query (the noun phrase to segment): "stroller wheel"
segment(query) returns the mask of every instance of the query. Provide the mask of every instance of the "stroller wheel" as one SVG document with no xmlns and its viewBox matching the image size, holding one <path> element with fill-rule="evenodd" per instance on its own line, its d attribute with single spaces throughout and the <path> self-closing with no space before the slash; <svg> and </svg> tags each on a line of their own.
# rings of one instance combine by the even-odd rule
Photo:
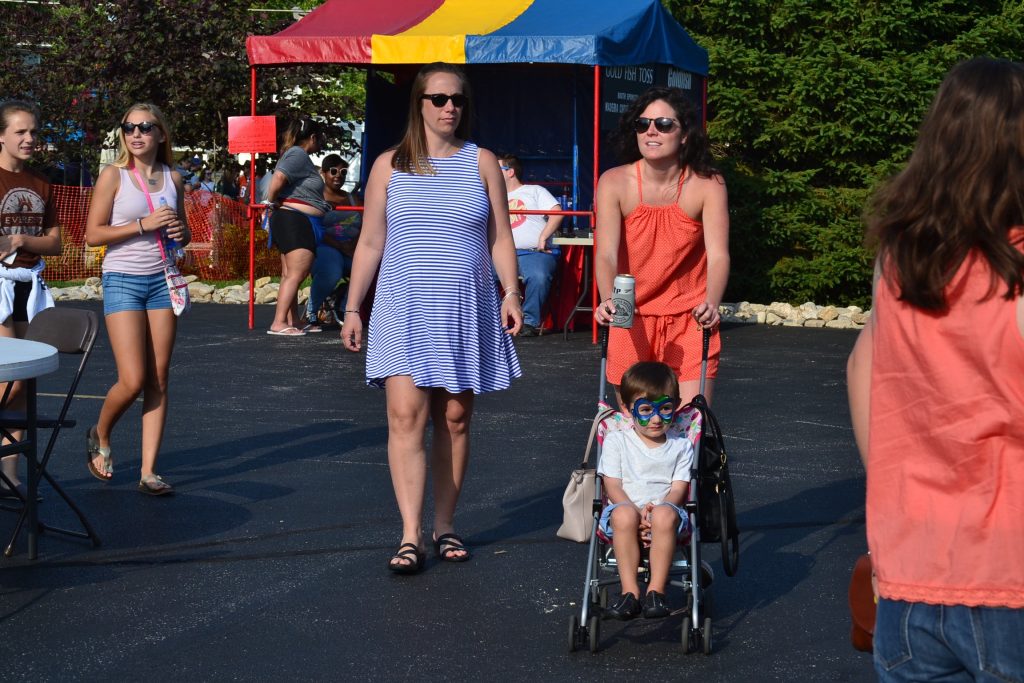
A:
<svg viewBox="0 0 1024 683">
<path fill-rule="evenodd" d="M 710 655 L 712 651 L 712 624 L 710 616 L 704 619 L 702 633 L 703 639 L 702 643 L 703 647 L 703 653 L 706 655 Z"/>
<path fill-rule="evenodd" d="M 588 619 L 589 648 L 591 653 L 595 653 L 599 650 L 600 632 L 600 619 L 596 614 Z"/>
<path fill-rule="evenodd" d="M 579 619 L 577 615 L 573 614 L 570 619 L 569 625 L 568 644 L 568 651 L 571 653 L 577 650 L 579 642 L 579 632 L 580 628 L 579 623 Z"/>
<path fill-rule="evenodd" d="M 681 642 L 684 655 L 693 652 L 692 630 L 691 625 L 692 625 L 691 618 L 688 616 L 683 619 L 681 630 Z"/>
</svg>

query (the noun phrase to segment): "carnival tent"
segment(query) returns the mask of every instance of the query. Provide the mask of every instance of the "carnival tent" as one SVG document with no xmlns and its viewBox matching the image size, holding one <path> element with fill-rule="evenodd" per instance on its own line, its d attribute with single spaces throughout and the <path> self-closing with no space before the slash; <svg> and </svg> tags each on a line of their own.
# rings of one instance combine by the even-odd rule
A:
<svg viewBox="0 0 1024 683">
<path fill-rule="evenodd" d="M 296 23 L 272 36 L 252 36 L 246 41 L 249 60 L 253 67 L 305 63 L 392 64 L 419 64 L 440 61 L 462 64 L 550 63 L 611 66 L 629 66 L 654 63 L 671 65 L 701 75 L 707 75 L 708 55 L 665 10 L 659 0 L 394 0 L 372 3 L 361 0 L 329 0 Z"/>
<path fill-rule="evenodd" d="M 671 85 L 683 88 L 704 117 L 708 56 L 664 8 L 659 0 L 330 0 L 276 35 L 248 37 L 247 51 L 252 72 L 252 115 L 256 115 L 257 68 L 307 64 L 347 64 L 367 67 L 367 94 L 363 180 L 376 155 L 397 142 L 404 125 L 411 82 L 420 64 L 441 61 L 463 65 L 473 90 L 475 114 L 472 139 L 491 150 L 516 154 L 524 161 L 526 181 L 550 183 L 567 208 L 585 210 L 572 218 L 573 225 L 585 230 L 594 225 L 593 196 L 599 171 L 617 162 L 602 150 L 605 137 L 638 94 L 652 85 Z"/>
<path fill-rule="evenodd" d="M 694 103 L 703 111 L 708 55 L 656 0 L 393 0 L 371 3 L 361 0 L 328 0 L 299 21 L 273 36 L 250 36 L 246 43 L 251 68 L 322 63 L 368 66 L 366 152 L 369 158 L 394 143 L 404 119 L 409 80 L 416 66 L 438 60 L 465 65 L 475 92 L 477 117 L 473 138 L 492 149 L 514 152 L 529 160 L 533 177 L 552 179 L 560 176 L 572 185 L 577 206 L 588 204 L 600 154 L 594 154 L 600 130 L 609 130 L 634 96 L 651 85 L 679 85 L 690 90 Z M 392 75 L 386 79 L 375 78 L 380 69 Z"/>
</svg>

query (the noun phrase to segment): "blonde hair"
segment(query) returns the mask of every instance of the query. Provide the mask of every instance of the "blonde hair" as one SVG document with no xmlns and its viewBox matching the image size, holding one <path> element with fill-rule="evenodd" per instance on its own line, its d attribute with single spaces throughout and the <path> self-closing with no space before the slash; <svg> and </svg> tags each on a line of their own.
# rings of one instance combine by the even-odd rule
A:
<svg viewBox="0 0 1024 683">
<path fill-rule="evenodd" d="M 118 142 L 119 148 L 117 157 L 113 163 L 114 167 L 127 168 L 131 158 L 128 148 L 124 131 L 120 124 L 124 123 L 132 112 L 137 111 L 147 112 L 154 117 L 157 125 L 163 133 L 165 138 L 164 142 L 157 147 L 157 161 L 170 166 L 173 162 L 173 155 L 171 137 L 171 131 L 162 112 L 155 104 L 147 103 L 136 103 L 131 106 L 122 117 L 118 129 Z"/>
<path fill-rule="evenodd" d="M 466 140 L 469 134 L 472 110 L 470 87 L 464 72 L 456 66 L 442 62 L 434 62 L 421 68 L 414 81 L 410 96 L 409 112 L 406 130 L 402 139 L 396 147 L 392 162 L 393 168 L 402 172 L 427 175 L 432 175 L 436 173 L 428 158 L 422 110 L 423 102 L 422 97 L 425 93 L 428 78 L 435 73 L 448 73 L 457 77 L 460 81 L 462 93 L 467 99 L 454 134 L 459 140 Z"/>
</svg>

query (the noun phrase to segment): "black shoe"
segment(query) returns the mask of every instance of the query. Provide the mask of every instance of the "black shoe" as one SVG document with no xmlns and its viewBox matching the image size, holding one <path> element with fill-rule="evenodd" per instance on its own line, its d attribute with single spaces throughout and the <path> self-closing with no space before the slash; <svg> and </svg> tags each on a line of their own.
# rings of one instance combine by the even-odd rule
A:
<svg viewBox="0 0 1024 683">
<path fill-rule="evenodd" d="M 615 604 L 605 609 L 604 614 L 609 618 L 616 619 L 622 621 L 630 620 L 640 615 L 641 611 L 641 605 L 635 596 L 631 593 L 624 593 Z"/>
<path fill-rule="evenodd" d="M 524 323 L 520 331 L 519 336 L 522 337 L 535 337 L 540 336 L 540 331 L 538 327 Z"/>
<path fill-rule="evenodd" d="M 670 611 L 665 602 L 665 598 L 664 594 L 654 591 L 648 591 L 645 597 L 643 612 L 644 618 L 652 619 L 655 618 L 663 618 L 669 615 Z"/>
</svg>

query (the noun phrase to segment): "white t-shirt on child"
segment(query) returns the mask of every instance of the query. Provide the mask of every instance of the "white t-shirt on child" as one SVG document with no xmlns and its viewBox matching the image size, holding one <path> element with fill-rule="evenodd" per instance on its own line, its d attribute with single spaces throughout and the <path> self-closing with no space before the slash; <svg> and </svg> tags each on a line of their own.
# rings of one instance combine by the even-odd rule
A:
<svg viewBox="0 0 1024 683">
<path fill-rule="evenodd" d="M 690 481 L 690 470 L 694 455 L 692 443 L 684 436 L 669 434 L 664 443 L 654 448 L 647 446 L 632 428 L 626 430 L 609 432 L 605 437 L 597 474 L 622 480 L 623 489 L 632 502 L 638 506 L 642 506 L 649 502 L 657 504 L 662 502 L 670 490 L 673 481 Z"/>
</svg>

